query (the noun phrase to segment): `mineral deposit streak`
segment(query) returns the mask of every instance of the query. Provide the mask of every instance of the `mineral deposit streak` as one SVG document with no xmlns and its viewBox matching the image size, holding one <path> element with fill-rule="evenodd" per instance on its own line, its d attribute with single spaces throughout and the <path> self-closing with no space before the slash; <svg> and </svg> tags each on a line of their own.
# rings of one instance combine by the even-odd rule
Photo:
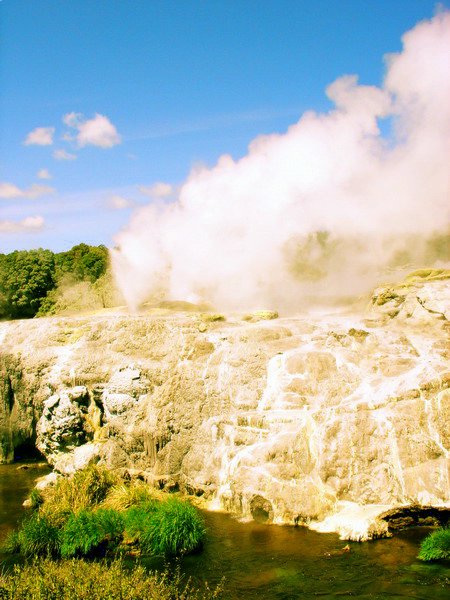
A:
<svg viewBox="0 0 450 600">
<path fill-rule="evenodd" d="M 421 272 L 399 284 L 376 289 L 367 310 L 359 315 L 339 313 L 277 318 L 270 312 L 230 316 L 224 321 L 207 314 L 153 309 L 139 316 L 114 315 L 43 319 L 2 323 L 0 445 L 2 461 L 12 461 L 16 447 L 33 441 L 59 473 L 70 473 L 95 457 L 111 468 L 119 468 L 159 486 L 197 495 L 208 509 L 221 508 L 245 518 L 271 523 L 304 524 L 319 531 L 336 532 L 344 539 L 362 540 L 389 534 L 386 511 L 414 506 L 441 508 L 442 515 L 450 507 L 449 460 L 450 436 L 450 402 L 448 360 L 449 280 L 447 271 Z"/>
</svg>

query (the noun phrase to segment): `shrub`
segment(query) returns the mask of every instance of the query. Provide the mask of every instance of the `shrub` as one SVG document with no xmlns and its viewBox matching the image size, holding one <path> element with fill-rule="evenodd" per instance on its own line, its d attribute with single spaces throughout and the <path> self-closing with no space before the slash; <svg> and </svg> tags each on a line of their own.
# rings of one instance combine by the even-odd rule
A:
<svg viewBox="0 0 450 600">
<path fill-rule="evenodd" d="M 195 588 L 190 580 L 184 581 L 178 569 L 171 573 L 167 572 L 160 574 L 148 573 L 140 566 L 128 570 L 120 560 L 109 562 L 92 562 L 76 559 L 54 562 L 45 558 L 28 565 L 16 566 L 11 574 L 0 574 L 0 598 L 7 600 L 158 600 L 211 600 L 219 598 L 221 593 L 221 585 L 211 591 L 207 585 L 202 590 Z"/>
<path fill-rule="evenodd" d="M 115 510 L 100 509 L 95 512 L 84 510 L 70 516 L 61 533 L 61 553 L 62 557 L 85 556 L 98 552 L 105 549 L 108 543 L 114 542 L 117 546 L 118 541 L 122 538 L 122 534 L 124 527 L 124 521 L 122 515 Z"/>
<path fill-rule="evenodd" d="M 422 541 L 418 558 L 424 561 L 429 561 L 446 559 L 450 559 L 450 527 L 441 528 L 433 532 Z"/>
<path fill-rule="evenodd" d="M 188 503 L 172 498 L 159 505 L 157 510 L 149 516 L 145 528 L 139 536 L 142 552 L 159 555 L 172 556 L 192 552 L 201 546 L 205 531 L 204 523 L 197 509 Z"/>
<path fill-rule="evenodd" d="M 29 518 L 24 520 L 18 532 L 10 536 L 10 548 L 13 552 L 18 551 L 25 556 L 55 556 L 59 554 L 60 542 L 58 529 L 50 523 L 47 518 L 38 514 L 34 514 Z"/>
</svg>

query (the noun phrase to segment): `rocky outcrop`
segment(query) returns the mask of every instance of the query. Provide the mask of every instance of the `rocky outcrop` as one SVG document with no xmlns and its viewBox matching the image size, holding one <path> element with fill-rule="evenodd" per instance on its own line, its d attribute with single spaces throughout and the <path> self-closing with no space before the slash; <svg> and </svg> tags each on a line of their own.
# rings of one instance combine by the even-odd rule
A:
<svg viewBox="0 0 450 600">
<path fill-rule="evenodd" d="M 133 471 L 158 486 L 181 490 L 202 498 L 205 506 L 222 508 L 248 518 L 277 523 L 308 524 L 319 529 L 339 531 L 344 538 L 365 539 L 388 533 L 387 521 L 379 516 L 396 507 L 417 506 L 450 507 L 450 382 L 448 332 L 449 279 L 437 275 L 414 275 L 401 284 L 377 289 L 368 312 L 360 317 L 342 313 L 282 318 L 271 312 L 229 317 L 226 321 L 188 312 L 155 311 L 139 316 L 113 315 L 79 318 L 55 318 L 3 323 L 0 434 L 3 460 L 11 460 L 16 446 L 30 438 L 59 472 L 69 472 L 95 457 L 110 467 Z"/>
</svg>

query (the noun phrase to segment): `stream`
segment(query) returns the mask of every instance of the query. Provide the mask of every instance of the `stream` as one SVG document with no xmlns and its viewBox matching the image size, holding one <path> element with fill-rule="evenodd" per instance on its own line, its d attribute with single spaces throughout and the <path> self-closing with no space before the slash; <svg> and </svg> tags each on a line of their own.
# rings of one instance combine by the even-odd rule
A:
<svg viewBox="0 0 450 600">
<path fill-rule="evenodd" d="M 279 600 L 321 598 L 395 599 L 447 600 L 450 596 L 450 563 L 426 564 L 416 558 L 420 542 L 432 529 L 423 527 L 407 529 L 392 538 L 363 543 L 349 543 L 350 552 L 342 550 L 346 543 L 333 534 L 320 534 L 304 528 L 240 522 L 223 513 L 204 512 L 208 532 L 203 552 L 185 557 L 181 562 L 181 570 L 197 582 L 208 581 L 211 587 L 225 577 L 225 598 L 232 600 L 244 599 Z M 48 468 L 30 462 L 24 470 L 17 464 L 0 465 L 0 543 L 17 524 L 24 514 L 22 503 L 32 489 L 36 478 L 49 472 Z M 164 566 L 160 560 L 148 558 L 142 560 L 149 568 L 160 569 Z M 0 554 L 0 568 L 11 560 Z"/>
</svg>

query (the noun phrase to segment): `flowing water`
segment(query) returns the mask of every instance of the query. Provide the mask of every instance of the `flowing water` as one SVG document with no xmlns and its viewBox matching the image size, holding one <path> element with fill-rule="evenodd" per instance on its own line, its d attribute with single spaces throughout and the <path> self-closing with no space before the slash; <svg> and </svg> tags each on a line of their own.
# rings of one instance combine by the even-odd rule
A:
<svg viewBox="0 0 450 600">
<path fill-rule="evenodd" d="M 321 534 L 301 528 L 238 522 L 225 514 L 210 512 L 204 514 L 208 529 L 208 535 L 203 551 L 195 555 L 186 557 L 181 562 L 181 570 L 198 582 L 207 581 L 213 585 L 225 577 L 225 597 L 234 600 L 240 599 L 279 600 L 318 598 L 402 599 L 409 598 L 424 600 L 448 600 L 450 596 L 450 563 L 426 564 L 416 559 L 420 542 L 430 530 L 426 528 L 409 529 L 399 533 L 393 538 L 364 543 L 349 543 L 350 551 L 342 550 L 347 545 L 334 534 Z M 48 471 L 32 464 L 24 471 L 15 465 L 0 465 L 0 541 L 17 523 L 25 512 L 21 505 L 31 489 L 36 478 Z M 162 568 L 162 563 L 148 558 L 144 563 L 151 568 Z"/>
</svg>

